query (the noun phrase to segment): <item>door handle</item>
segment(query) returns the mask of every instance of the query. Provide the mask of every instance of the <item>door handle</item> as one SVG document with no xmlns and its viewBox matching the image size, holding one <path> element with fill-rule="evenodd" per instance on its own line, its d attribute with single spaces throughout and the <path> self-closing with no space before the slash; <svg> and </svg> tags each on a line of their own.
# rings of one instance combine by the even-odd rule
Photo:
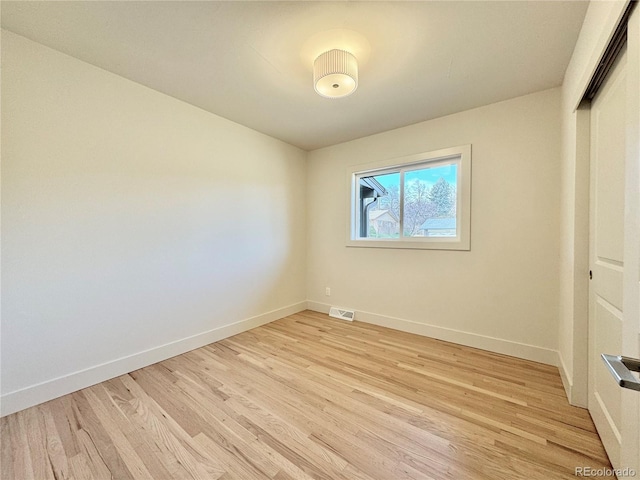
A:
<svg viewBox="0 0 640 480">
<path fill-rule="evenodd" d="M 601 354 L 602 359 L 619 386 L 633 390 L 640 391 L 640 381 L 630 372 L 640 372 L 640 360 L 627 357 Z"/>
</svg>

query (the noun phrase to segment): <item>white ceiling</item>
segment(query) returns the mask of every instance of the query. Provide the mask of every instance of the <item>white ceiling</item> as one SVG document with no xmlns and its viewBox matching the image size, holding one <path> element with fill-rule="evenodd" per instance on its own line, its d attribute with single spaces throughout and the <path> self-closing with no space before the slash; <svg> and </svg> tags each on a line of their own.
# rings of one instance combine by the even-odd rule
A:
<svg viewBox="0 0 640 480">
<path fill-rule="evenodd" d="M 2 27 L 38 42 L 306 150 L 322 147 L 560 85 L 586 11 L 586 1 L 314 2 L 266 2 L 77 1 L 12 2 L 2 0 Z M 312 84 L 312 65 L 314 56 L 329 48 L 346 48 L 360 59 L 360 81 L 356 93 L 343 99 L 325 99 L 315 93 Z"/>
</svg>

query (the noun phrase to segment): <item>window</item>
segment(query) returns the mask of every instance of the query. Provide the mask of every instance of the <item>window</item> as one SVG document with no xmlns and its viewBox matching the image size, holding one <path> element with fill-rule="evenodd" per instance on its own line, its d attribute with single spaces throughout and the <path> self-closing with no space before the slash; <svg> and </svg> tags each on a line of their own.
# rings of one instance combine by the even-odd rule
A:
<svg viewBox="0 0 640 480">
<path fill-rule="evenodd" d="M 379 162 L 350 169 L 348 176 L 350 191 L 349 203 L 351 215 L 349 219 L 347 245 L 365 247 L 470 250 L 470 218 L 471 146 L 467 145 Z"/>
</svg>

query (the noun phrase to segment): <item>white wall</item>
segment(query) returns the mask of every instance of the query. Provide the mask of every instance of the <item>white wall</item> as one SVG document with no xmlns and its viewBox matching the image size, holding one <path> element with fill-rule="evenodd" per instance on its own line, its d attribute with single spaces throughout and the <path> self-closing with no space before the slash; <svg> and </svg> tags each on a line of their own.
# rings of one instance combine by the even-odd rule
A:
<svg viewBox="0 0 640 480">
<path fill-rule="evenodd" d="M 323 312 L 330 305 L 355 308 L 359 319 L 548 363 L 556 363 L 559 272 L 558 265 L 560 209 L 560 89 L 553 89 L 310 152 L 308 170 L 308 297 L 311 307 Z M 397 250 L 346 247 L 347 190 L 346 171 L 349 166 L 470 143 L 472 147 L 472 166 L 471 251 Z M 331 287 L 331 297 L 325 297 L 325 286 Z"/>
<path fill-rule="evenodd" d="M 8 32 L 2 33 L 2 413 L 6 414 L 201 345 L 305 308 L 306 152 Z"/>
<path fill-rule="evenodd" d="M 605 49 L 626 6 L 627 1 L 590 2 L 583 25 L 563 82 L 562 91 L 562 116 L 561 205 L 562 209 L 560 271 L 560 315 L 558 329 L 560 370 L 569 399 L 572 404 L 586 407 L 587 399 L 588 296 L 589 242 L 589 117 L 588 109 L 576 109 Z"/>
</svg>

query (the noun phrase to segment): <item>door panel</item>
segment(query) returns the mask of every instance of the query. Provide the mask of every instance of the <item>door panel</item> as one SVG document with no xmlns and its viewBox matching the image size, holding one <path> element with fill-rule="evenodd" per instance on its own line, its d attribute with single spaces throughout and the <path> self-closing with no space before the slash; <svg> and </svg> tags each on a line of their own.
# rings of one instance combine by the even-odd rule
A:
<svg viewBox="0 0 640 480">
<path fill-rule="evenodd" d="M 621 262 L 615 263 L 604 261 L 598 258 L 595 263 L 594 273 L 598 274 L 593 276 L 592 286 L 599 294 L 599 298 L 605 299 L 613 306 L 620 310 L 623 310 L 623 267 Z"/>
<path fill-rule="evenodd" d="M 626 68 L 626 52 L 618 59 L 618 63 L 592 106 L 592 131 L 597 134 L 592 136 L 592 153 L 596 154 L 595 172 L 596 176 L 595 188 L 596 210 L 595 238 L 596 260 L 607 264 L 622 265 L 624 251 L 624 204 L 625 182 L 625 150 Z"/>
<path fill-rule="evenodd" d="M 597 344 L 601 352 L 620 352 L 622 346 L 621 342 L 622 330 L 622 319 L 620 311 L 611 305 L 606 303 L 600 298 L 596 302 L 595 320 Z M 597 368 L 595 372 L 595 390 L 599 395 L 606 406 L 616 432 L 621 424 L 621 389 L 612 384 L 612 376 L 606 368 Z"/>
</svg>

